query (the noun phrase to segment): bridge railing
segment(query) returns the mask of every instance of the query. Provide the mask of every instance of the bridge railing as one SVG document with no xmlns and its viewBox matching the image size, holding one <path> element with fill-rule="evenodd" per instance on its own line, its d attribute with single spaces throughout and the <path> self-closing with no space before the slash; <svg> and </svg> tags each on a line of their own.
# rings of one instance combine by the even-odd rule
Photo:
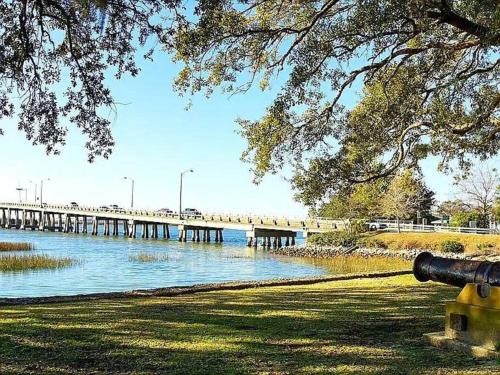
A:
<svg viewBox="0 0 500 375">
<path fill-rule="evenodd" d="M 251 215 L 219 214 L 213 214 L 191 215 L 182 214 L 182 220 L 199 220 L 212 222 L 250 224 L 278 227 L 303 228 L 304 229 L 336 230 L 342 225 L 340 221 L 334 220 L 310 218 L 306 219 L 290 219 L 282 217 L 259 216 Z M 138 209 L 134 210 L 126 209 L 106 209 L 106 210 L 91 206 L 76 206 L 56 204 L 45 204 L 42 206 L 38 204 L 26 203 L 10 203 L 0 203 L 0 205 L 7 207 L 24 207 L 28 209 L 45 210 L 63 210 L 71 212 L 81 212 L 81 211 L 98 214 L 115 213 L 136 216 L 171 218 L 178 218 L 178 213 L 174 212 L 170 213 Z"/>
</svg>

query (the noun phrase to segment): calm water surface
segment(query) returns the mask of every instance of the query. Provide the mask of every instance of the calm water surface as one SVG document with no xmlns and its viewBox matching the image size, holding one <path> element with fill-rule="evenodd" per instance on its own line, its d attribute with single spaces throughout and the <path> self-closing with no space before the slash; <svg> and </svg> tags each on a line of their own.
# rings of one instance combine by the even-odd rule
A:
<svg viewBox="0 0 500 375">
<path fill-rule="evenodd" d="M 287 278 L 324 275 L 329 272 L 325 267 L 308 263 L 294 258 L 272 256 L 261 250 L 248 249 L 245 245 L 245 232 L 225 230 L 223 245 L 191 243 L 180 243 L 175 240 L 150 240 L 106 237 L 77 234 L 49 233 L 0 229 L 0 241 L 32 242 L 36 249 L 30 254 L 45 254 L 57 257 L 70 257 L 80 261 L 77 265 L 59 270 L 6 273 L 0 272 L 0 297 L 12 297 L 65 295 L 175 286 L 180 286 L 204 283 L 245 280 L 261 280 L 275 278 Z M 130 256 L 136 255 L 142 252 L 157 254 L 167 254 L 169 260 L 153 263 L 143 263 L 131 260 Z M 176 228 L 172 227 L 172 238 L 176 238 Z"/>
</svg>

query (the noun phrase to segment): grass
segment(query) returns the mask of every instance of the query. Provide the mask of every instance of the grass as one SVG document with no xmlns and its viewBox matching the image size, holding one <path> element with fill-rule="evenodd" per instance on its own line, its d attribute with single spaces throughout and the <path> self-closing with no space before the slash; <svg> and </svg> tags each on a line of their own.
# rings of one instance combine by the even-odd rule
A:
<svg viewBox="0 0 500 375">
<path fill-rule="evenodd" d="M 412 268 L 412 262 L 401 258 L 380 256 L 376 256 L 364 257 L 360 255 L 339 255 L 328 258 L 308 258 L 304 261 L 319 266 L 327 268 L 331 272 L 336 274 L 353 273 L 359 273 L 381 271 L 386 271 L 410 269 Z"/>
<path fill-rule="evenodd" d="M 411 275 L 391 278 L 323 283 L 305 286 L 275 287 L 237 291 L 222 291 L 167 298 L 112 300 L 46 305 L 0 307 L 0 373 L 19 374 L 83 374 L 88 373 L 151 374 L 155 373 L 182 374 L 446 374 L 498 374 L 499 365 L 496 361 L 474 360 L 465 354 L 447 352 L 428 346 L 422 339 L 422 333 L 438 331 L 443 328 L 444 302 L 455 298 L 460 289 L 432 283 L 418 284 Z"/>
<path fill-rule="evenodd" d="M 19 242 L 0 242 L 0 252 L 5 251 L 29 251 L 34 249 L 34 247 L 31 243 Z"/>
<path fill-rule="evenodd" d="M 47 269 L 57 269 L 71 266 L 71 265 L 75 264 L 75 260 L 68 258 L 56 258 L 45 255 L 31 255 L 27 256 L 9 255 L 4 256 L 0 256 L 0 272 L 6 272 L 25 271 Z"/>
<path fill-rule="evenodd" d="M 141 252 L 141 253 L 134 255 L 129 255 L 129 261 L 139 262 L 144 263 L 150 263 L 168 261 L 169 259 L 168 255 L 167 254 L 159 253 L 153 253 Z"/>
<path fill-rule="evenodd" d="M 381 245 L 391 250 L 416 249 L 440 251 L 442 243 L 446 241 L 457 241 L 463 244 L 466 253 L 500 253 L 500 235 L 457 234 L 449 233 L 411 233 L 406 232 L 402 233 L 380 233 L 363 238 L 362 242 L 368 246 L 378 247 Z"/>
</svg>

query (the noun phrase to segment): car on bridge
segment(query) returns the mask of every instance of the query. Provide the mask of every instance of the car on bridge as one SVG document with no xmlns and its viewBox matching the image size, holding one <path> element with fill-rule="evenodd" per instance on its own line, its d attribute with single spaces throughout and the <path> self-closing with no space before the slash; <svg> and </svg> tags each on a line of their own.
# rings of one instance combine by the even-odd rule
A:
<svg viewBox="0 0 500 375">
<path fill-rule="evenodd" d="M 78 208 L 79 206 L 77 202 L 71 202 L 69 206 L 71 208 Z"/>
<path fill-rule="evenodd" d="M 113 204 L 109 206 L 109 208 L 110 210 L 122 212 L 125 211 L 124 209 L 115 204 Z"/>
<path fill-rule="evenodd" d="M 156 211 L 159 213 L 168 214 L 173 214 L 173 211 L 171 209 L 167 208 L 162 208 Z"/>
<path fill-rule="evenodd" d="M 202 214 L 199 210 L 192 208 L 185 208 L 181 213 L 182 215 L 197 216 L 202 216 Z"/>
<path fill-rule="evenodd" d="M 102 207 L 101 205 L 98 209 L 102 211 L 109 211 L 109 207 L 104 205 Z"/>
</svg>

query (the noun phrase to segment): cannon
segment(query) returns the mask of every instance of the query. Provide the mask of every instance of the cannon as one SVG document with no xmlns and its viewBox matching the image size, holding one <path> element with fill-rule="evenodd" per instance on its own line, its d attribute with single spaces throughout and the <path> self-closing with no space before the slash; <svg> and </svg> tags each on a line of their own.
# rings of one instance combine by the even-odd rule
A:
<svg viewBox="0 0 500 375">
<path fill-rule="evenodd" d="M 478 261 L 437 257 L 428 252 L 423 252 L 418 255 L 414 262 L 413 272 L 418 281 L 425 282 L 430 280 L 444 283 L 452 286 L 463 287 L 469 283 L 488 286 L 500 286 L 500 262 Z"/>
<path fill-rule="evenodd" d="M 421 282 L 434 281 L 463 288 L 455 301 L 446 304 L 445 331 L 441 332 L 425 334 L 424 338 L 431 344 L 438 347 L 456 349 L 467 352 L 476 357 L 489 357 L 500 358 L 500 262 L 479 261 L 438 257 L 428 252 L 423 252 L 416 257 L 413 267 L 414 276 Z"/>
</svg>

